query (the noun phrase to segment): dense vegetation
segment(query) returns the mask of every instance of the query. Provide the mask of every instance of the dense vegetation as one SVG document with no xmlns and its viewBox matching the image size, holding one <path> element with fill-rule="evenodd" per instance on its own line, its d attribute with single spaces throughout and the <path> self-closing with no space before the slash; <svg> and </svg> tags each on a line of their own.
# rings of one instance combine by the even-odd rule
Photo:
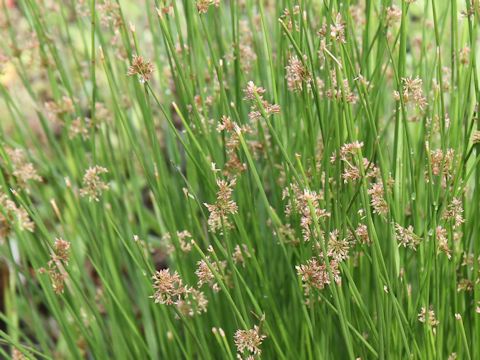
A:
<svg viewBox="0 0 480 360">
<path fill-rule="evenodd" d="M 142 0 L 0 0 L 0 267 L 1 271 L 0 358 L 25 359 L 480 359 L 480 173 L 479 70 L 476 61 L 480 7 L 478 1 L 396 0 Z"/>
</svg>

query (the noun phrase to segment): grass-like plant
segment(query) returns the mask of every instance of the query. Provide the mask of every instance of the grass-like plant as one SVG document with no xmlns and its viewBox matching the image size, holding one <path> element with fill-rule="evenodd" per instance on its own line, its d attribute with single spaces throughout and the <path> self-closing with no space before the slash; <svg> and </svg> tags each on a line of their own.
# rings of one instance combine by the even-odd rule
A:
<svg viewBox="0 0 480 360">
<path fill-rule="evenodd" d="M 0 0 L 0 287 L 0 358 L 12 359 L 480 359 L 480 173 L 479 70 L 476 62 L 480 6 L 477 0 L 142 0 Z"/>
</svg>

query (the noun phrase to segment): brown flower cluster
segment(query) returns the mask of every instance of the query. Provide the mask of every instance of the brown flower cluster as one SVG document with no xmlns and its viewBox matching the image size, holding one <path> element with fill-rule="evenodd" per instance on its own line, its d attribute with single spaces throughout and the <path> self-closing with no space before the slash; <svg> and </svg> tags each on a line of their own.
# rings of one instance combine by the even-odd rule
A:
<svg viewBox="0 0 480 360">
<path fill-rule="evenodd" d="M 356 238 L 352 232 L 348 232 L 346 237 L 342 237 L 338 229 L 334 229 L 329 233 L 327 242 L 325 242 L 325 248 L 322 247 L 323 239 L 313 245 L 313 249 L 318 255 L 309 259 L 306 263 L 296 266 L 297 273 L 301 278 L 307 305 L 312 305 L 315 299 L 310 297 L 313 289 L 322 290 L 333 282 L 339 284 L 341 283 L 340 264 L 350 258 L 350 248 L 354 245 Z M 366 226 L 358 225 L 358 237 L 361 242 L 367 244 L 370 242 Z"/>
<path fill-rule="evenodd" d="M 245 267 L 245 258 L 251 258 L 251 255 L 246 244 L 241 244 L 242 246 L 238 244 L 237 244 L 234 249 L 232 256 L 233 261 L 235 264 L 239 264 Z"/>
<path fill-rule="evenodd" d="M 371 184 L 371 186 L 368 190 L 368 194 L 371 198 L 371 204 L 374 213 L 385 216 L 388 213 L 389 209 L 388 205 L 385 199 L 385 192 L 383 184 L 380 180 Z"/>
<path fill-rule="evenodd" d="M 234 178 L 229 181 L 221 180 L 217 180 L 217 185 L 219 188 L 217 195 L 216 204 L 210 204 L 204 203 L 210 213 L 208 223 L 211 232 L 216 232 L 224 226 L 231 229 L 232 225 L 229 221 L 227 216 L 236 214 L 238 210 L 238 207 L 236 203 L 232 198 L 233 188 L 236 183 L 236 179 Z"/>
<path fill-rule="evenodd" d="M 330 38 L 335 41 L 341 43 L 346 43 L 345 34 L 345 22 L 344 22 L 340 13 L 337 13 L 334 19 L 334 20 L 330 26 Z"/>
<path fill-rule="evenodd" d="M 455 157 L 455 153 L 454 149 L 449 148 L 445 152 L 441 149 L 431 150 L 429 151 L 431 168 L 432 174 L 435 176 L 442 176 L 443 183 L 442 184 L 446 187 L 446 181 L 452 179 L 453 175 L 453 170 Z"/>
<path fill-rule="evenodd" d="M 463 214 L 464 210 L 463 207 L 462 200 L 457 197 L 454 197 L 450 203 L 448 205 L 442 217 L 444 220 L 449 221 L 453 223 L 452 227 L 455 229 L 459 228 L 464 222 Z"/>
<path fill-rule="evenodd" d="M 326 90 L 325 94 L 330 100 L 343 101 L 344 98 L 347 103 L 354 104 L 358 101 L 358 97 L 351 89 L 347 78 L 340 82 L 337 79 L 337 74 L 335 69 L 330 70 L 330 75 L 331 87 Z"/>
<path fill-rule="evenodd" d="M 469 62 L 471 50 L 468 46 L 466 46 L 459 50 L 459 60 L 462 65 L 467 65 Z"/>
<path fill-rule="evenodd" d="M 424 307 L 422 307 L 418 315 L 418 320 L 423 323 L 427 323 L 429 325 L 434 328 L 439 324 L 439 322 L 436 318 L 435 312 L 431 306 L 428 310 Z"/>
<path fill-rule="evenodd" d="M 142 56 L 134 55 L 130 66 L 127 72 L 127 76 L 131 76 L 138 75 L 139 80 L 142 84 L 147 82 L 151 80 L 153 75 L 154 69 L 154 65 L 149 61 L 144 59 Z"/>
<path fill-rule="evenodd" d="M 261 355 L 261 351 L 260 347 L 263 341 L 266 337 L 265 335 L 261 334 L 260 329 L 256 324 L 253 329 L 243 330 L 236 330 L 234 337 L 234 342 L 237 348 L 238 354 L 238 359 L 253 359 Z"/>
<path fill-rule="evenodd" d="M 268 117 L 272 115 L 280 112 L 280 105 L 271 104 L 267 101 L 263 99 L 263 94 L 265 93 L 265 89 L 261 87 L 257 87 L 252 81 L 249 81 L 246 88 L 244 90 L 244 98 L 252 102 L 252 105 L 249 114 L 249 118 L 251 121 L 260 119 L 263 116 Z"/>
<path fill-rule="evenodd" d="M 5 149 L 11 164 L 12 170 L 12 174 L 15 178 L 19 186 L 26 189 L 28 182 L 33 181 L 41 182 L 42 180 L 33 164 L 27 160 L 27 157 L 24 150 L 20 149 L 15 149 L 7 147 Z"/>
<path fill-rule="evenodd" d="M 195 315 L 199 315 L 206 312 L 208 304 L 208 300 L 203 292 L 195 288 L 191 287 L 185 294 L 182 299 L 179 300 L 176 305 L 177 309 L 185 316 L 193 317 Z"/>
<path fill-rule="evenodd" d="M 479 130 L 475 130 L 474 132 L 473 130 L 472 136 L 472 140 L 473 144 L 479 144 L 480 142 L 480 132 Z"/>
<path fill-rule="evenodd" d="M 305 83 L 308 86 L 311 81 L 311 77 L 310 73 L 302 61 L 296 56 L 294 55 L 289 57 L 288 63 L 286 67 L 286 74 L 287 86 L 290 91 L 297 92 L 302 91 Z"/>
<path fill-rule="evenodd" d="M 395 224 L 395 228 L 396 238 L 399 244 L 399 246 L 408 247 L 414 250 L 416 250 L 416 249 L 420 242 L 420 237 L 414 233 L 414 229 L 412 225 L 410 225 L 406 228 L 405 228 L 398 224 Z"/>
<path fill-rule="evenodd" d="M 363 147 L 363 142 L 355 141 L 351 143 L 349 143 L 343 144 L 340 150 L 340 159 L 343 161 L 348 161 L 360 151 Z"/>
<path fill-rule="evenodd" d="M 473 17 L 477 12 L 477 14 L 480 13 L 480 8 L 478 2 L 475 0 L 470 0 L 466 2 L 467 4 L 467 8 L 461 12 L 462 16 L 467 17 Z"/>
<path fill-rule="evenodd" d="M 392 5 L 386 8 L 386 21 L 387 27 L 390 27 L 396 23 L 401 19 L 402 13 L 401 9 L 397 6 L 396 5 Z"/>
<path fill-rule="evenodd" d="M 441 226 L 437 226 L 435 230 L 435 234 L 436 238 L 438 251 L 441 252 L 445 253 L 445 254 L 450 261 L 451 257 L 451 249 L 449 248 L 447 230 Z"/>
<path fill-rule="evenodd" d="M 192 316 L 206 312 L 207 310 L 208 301 L 205 297 L 204 293 L 194 288 L 184 285 L 182 279 L 179 274 L 175 271 L 173 273 L 168 269 L 164 269 L 156 272 L 152 277 L 153 283 L 153 287 L 155 291 L 152 297 L 156 303 L 176 306 L 179 311 L 184 315 Z"/>
<path fill-rule="evenodd" d="M 414 80 L 411 76 L 406 78 L 402 78 L 402 92 L 401 94 L 397 91 L 394 92 L 394 96 L 396 100 L 400 100 L 400 96 L 403 100 L 404 104 L 413 104 L 417 106 L 421 111 L 425 110 L 428 104 L 426 98 L 423 93 L 423 81 L 417 76 Z"/>
<path fill-rule="evenodd" d="M 25 230 L 33 232 L 35 227 L 28 214 L 26 210 L 22 207 L 17 206 L 4 192 L 0 192 L 0 241 L 7 237 L 10 233 L 15 222 L 21 230 Z"/>
<path fill-rule="evenodd" d="M 153 296 L 155 303 L 170 305 L 175 304 L 183 295 L 186 291 L 186 287 L 183 285 L 183 281 L 180 276 L 176 271 L 172 273 L 167 269 L 162 269 L 164 270 L 157 271 L 152 278 L 154 282 L 153 286 L 155 290 L 155 292 Z"/>
<path fill-rule="evenodd" d="M 344 183 L 354 182 L 361 178 L 361 171 L 358 163 L 359 161 L 357 156 L 360 150 L 363 146 L 363 142 L 355 141 L 354 142 L 345 144 L 341 147 L 339 155 L 342 162 L 344 166 L 342 177 L 344 179 Z M 366 158 L 362 158 L 366 178 L 375 178 L 379 175 L 379 171 L 377 167 L 370 161 Z M 335 162 L 337 157 L 335 153 L 330 157 L 330 162 L 333 163 Z"/>
<path fill-rule="evenodd" d="M 183 253 L 189 253 L 192 249 L 192 245 L 194 241 L 192 236 L 190 232 L 186 230 L 181 231 L 177 231 L 175 235 L 176 235 L 176 240 L 178 241 L 178 245 L 180 249 Z M 172 235 L 169 233 L 165 233 L 162 237 L 162 241 L 166 249 L 166 254 L 171 255 L 175 250 L 175 246 L 172 239 Z"/>
<path fill-rule="evenodd" d="M 307 189 L 302 190 L 295 184 L 290 184 L 290 186 L 284 189 L 282 193 L 282 200 L 288 199 L 285 208 L 285 213 L 287 216 L 291 216 L 295 214 L 299 214 L 301 218 L 300 223 L 304 240 L 308 241 L 312 239 L 318 239 L 323 235 L 316 231 L 314 220 L 318 220 L 329 217 L 331 215 L 324 209 L 320 208 L 320 202 L 323 198 L 323 194 Z"/>
<path fill-rule="evenodd" d="M 47 269 L 43 268 L 39 268 L 39 273 L 47 273 L 49 276 L 52 283 L 52 288 L 56 294 L 60 294 L 64 292 L 65 284 L 65 280 L 67 279 L 68 275 L 65 269 L 68 265 L 70 254 L 70 242 L 57 238 L 54 244 L 53 251 L 47 264 Z"/>
<path fill-rule="evenodd" d="M 281 14 L 280 20 L 284 23 L 286 27 L 290 32 L 295 31 L 300 31 L 299 22 L 296 20 L 301 11 L 300 6 L 298 5 L 294 5 L 292 10 L 291 12 L 289 8 L 285 8 L 282 15 Z"/>
<path fill-rule="evenodd" d="M 91 119 L 87 117 L 79 116 L 75 117 L 75 110 L 74 101 L 69 97 L 65 96 L 57 101 L 49 101 L 44 104 L 47 116 L 54 126 L 56 130 L 60 130 L 62 127 L 67 126 L 69 138 L 72 139 L 81 136 L 84 140 L 88 138 L 90 134 L 90 130 L 100 128 L 101 123 L 109 121 L 110 113 L 104 104 L 99 102 L 95 103 L 95 118 Z M 69 118 L 74 118 L 71 122 L 66 121 Z"/>
<path fill-rule="evenodd" d="M 352 233 L 350 236 L 352 238 L 358 237 L 358 238 L 361 242 L 362 243 L 367 245 L 371 244 L 371 240 L 368 233 L 368 229 L 366 225 L 364 224 L 359 224 L 355 230 L 354 232 L 355 234 Z"/>
<path fill-rule="evenodd" d="M 19 349 L 15 348 L 13 348 L 12 351 L 12 360 L 26 360 L 27 358 Z"/>
<path fill-rule="evenodd" d="M 203 259 L 197 262 L 197 268 L 195 272 L 198 278 L 198 286 L 201 287 L 205 284 L 207 284 L 216 292 L 220 291 L 220 287 L 215 278 L 214 272 L 222 276 L 225 272 L 227 265 L 227 261 L 220 261 L 216 262 L 211 260 L 208 256 L 205 262 Z M 213 271 L 209 268 L 212 267 Z"/>
<path fill-rule="evenodd" d="M 336 262 L 339 263 L 349 258 L 349 253 L 352 243 L 352 238 L 350 235 L 345 238 L 341 237 L 337 228 L 329 233 L 329 240 L 327 246 L 327 256 L 332 259 Z"/>
<path fill-rule="evenodd" d="M 182 251 L 187 253 L 191 251 L 192 247 L 193 238 L 190 232 L 186 230 L 182 230 L 184 231 L 177 231 L 177 233 L 176 234 L 179 242 L 180 248 Z"/>
<path fill-rule="evenodd" d="M 248 81 L 247 86 L 244 90 L 244 99 L 254 101 L 257 97 L 262 98 L 266 90 L 264 88 L 256 86 L 253 82 L 254 81 Z"/>
<path fill-rule="evenodd" d="M 304 264 L 296 266 L 297 273 L 301 278 L 303 285 L 305 297 L 309 297 L 313 289 L 321 290 L 331 284 L 331 280 L 327 265 L 325 262 L 321 262 L 316 257 L 310 259 Z M 338 262 L 332 259 L 329 264 L 333 281 L 338 284 L 341 282 L 339 266 Z M 307 299 L 307 304 L 310 302 Z"/>
<path fill-rule="evenodd" d="M 109 185 L 102 180 L 100 176 L 102 174 L 108 173 L 107 169 L 100 166 L 96 165 L 87 169 L 83 178 L 82 187 L 80 190 L 80 196 L 89 198 L 89 201 L 98 201 L 103 192 L 109 189 Z"/>
<path fill-rule="evenodd" d="M 109 28 L 114 28 L 112 29 L 117 30 L 122 26 L 123 22 L 120 11 L 120 5 L 113 1 L 109 0 L 104 0 L 97 4 L 97 8 L 101 23 L 104 27 Z"/>
<path fill-rule="evenodd" d="M 198 12 L 201 14 L 205 14 L 208 11 L 209 7 L 213 5 L 214 6 L 218 8 L 220 5 L 220 0 L 198 0 L 196 4 Z"/>
<path fill-rule="evenodd" d="M 221 122 L 217 127 L 217 132 L 224 132 L 225 136 L 225 150 L 227 157 L 227 161 L 224 166 L 223 174 L 227 177 L 233 177 L 242 172 L 246 170 L 246 164 L 241 161 L 239 157 L 237 152 L 239 148 L 240 144 L 239 137 L 239 132 L 243 133 L 247 133 L 251 131 L 248 126 L 244 126 L 240 127 L 236 122 L 232 121 L 230 117 L 223 116 Z"/>
</svg>

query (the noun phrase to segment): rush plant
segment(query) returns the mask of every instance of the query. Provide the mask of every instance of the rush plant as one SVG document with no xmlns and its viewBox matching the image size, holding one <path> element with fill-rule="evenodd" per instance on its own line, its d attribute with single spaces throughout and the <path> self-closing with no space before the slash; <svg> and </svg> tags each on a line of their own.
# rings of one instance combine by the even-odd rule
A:
<svg viewBox="0 0 480 360">
<path fill-rule="evenodd" d="M 0 0 L 0 359 L 480 359 L 480 174 L 479 69 L 476 62 L 480 6 L 477 0 L 136 0 Z"/>
</svg>

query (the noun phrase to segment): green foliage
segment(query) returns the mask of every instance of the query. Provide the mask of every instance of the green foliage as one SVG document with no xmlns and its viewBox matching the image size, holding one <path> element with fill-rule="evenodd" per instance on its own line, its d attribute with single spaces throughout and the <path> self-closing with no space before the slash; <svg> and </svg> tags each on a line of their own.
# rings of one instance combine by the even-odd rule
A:
<svg viewBox="0 0 480 360">
<path fill-rule="evenodd" d="M 231 359 L 240 358 L 289 359 L 476 359 L 480 357 L 480 290 L 479 286 L 480 226 L 480 126 L 477 113 L 480 91 L 476 61 L 479 13 L 478 2 L 419 0 L 415 1 L 251 0 L 161 0 L 1 1 L 0 24 L 0 216 L 1 308 L 0 358 L 77 359 Z"/>
</svg>

